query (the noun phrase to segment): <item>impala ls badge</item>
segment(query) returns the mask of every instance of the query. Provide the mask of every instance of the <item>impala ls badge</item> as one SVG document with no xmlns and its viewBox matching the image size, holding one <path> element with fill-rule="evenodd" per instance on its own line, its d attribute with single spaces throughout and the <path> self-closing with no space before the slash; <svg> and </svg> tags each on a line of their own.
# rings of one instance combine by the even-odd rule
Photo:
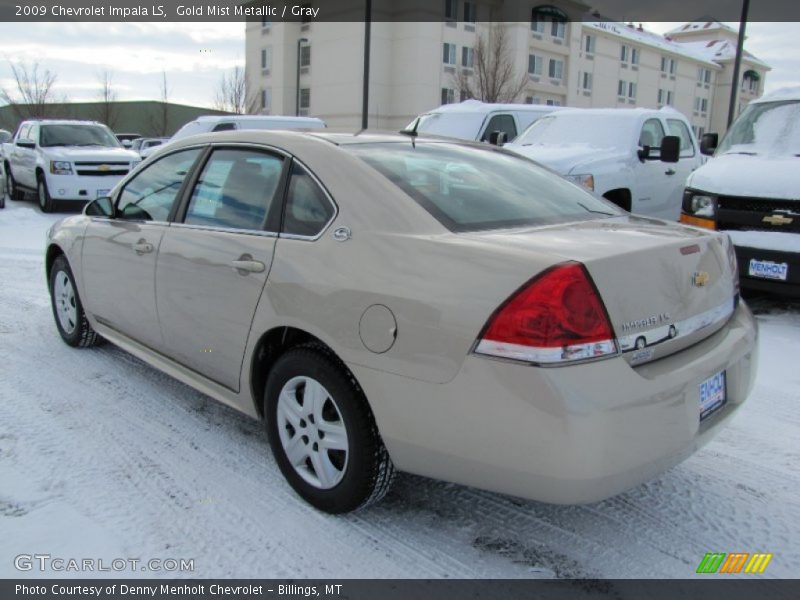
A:
<svg viewBox="0 0 800 600">
<path fill-rule="evenodd" d="M 693 274 L 692 280 L 692 284 L 696 287 L 703 287 L 707 285 L 710 279 L 710 277 L 708 273 L 704 271 L 698 271 Z"/>
<path fill-rule="evenodd" d="M 772 214 L 774 215 L 767 216 L 762 219 L 762 222 L 768 223 L 775 226 L 782 225 L 787 225 L 793 222 L 793 217 L 786 217 L 780 214 Z"/>
</svg>

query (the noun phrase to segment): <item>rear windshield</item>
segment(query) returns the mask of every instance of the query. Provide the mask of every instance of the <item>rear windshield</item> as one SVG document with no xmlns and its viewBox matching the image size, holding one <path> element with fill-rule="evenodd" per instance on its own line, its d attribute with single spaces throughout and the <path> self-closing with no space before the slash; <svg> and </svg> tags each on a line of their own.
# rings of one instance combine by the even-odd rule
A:
<svg viewBox="0 0 800 600">
<path fill-rule="evenodd" d="M 430 113 L 419 117 L 416 130 L 420 133 L 473 140 L 477 139 L 481 127 L 486 117 L 485 113 L 457 112 L 449 113 Z M 412 129 L 415 122 L 412 122 L 406 129 Z"/>
<path fill-rule="evenodd" d="M 527 159 L 502 151 L 448 143 L 417 143 L 415 148 L 409 143 L 356 144 L 344 147 L 381 173 L 410 196 L 451 231 L 458 232 L 555 224 L 565 222 L 623 215 L 620 210 Z"/>
</svg>

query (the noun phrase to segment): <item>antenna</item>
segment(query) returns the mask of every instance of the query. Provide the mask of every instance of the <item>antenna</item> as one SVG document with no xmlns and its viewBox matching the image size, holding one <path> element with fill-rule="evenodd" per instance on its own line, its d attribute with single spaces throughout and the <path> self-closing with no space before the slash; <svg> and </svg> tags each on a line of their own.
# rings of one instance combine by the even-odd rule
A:
<svg viewBox="0 0 800 600">
<path fill-rule="evenodd" d="M 412 148 L 416 149 L 415 148 L 415 140 L 418 135 L 417 129 L 421 119 L 418 117 L 414 122 L 413 126 L 410 130 L 408 129 L 401 130 L 399 133 L 411 137 L 412 144 Z"/>
</svg>

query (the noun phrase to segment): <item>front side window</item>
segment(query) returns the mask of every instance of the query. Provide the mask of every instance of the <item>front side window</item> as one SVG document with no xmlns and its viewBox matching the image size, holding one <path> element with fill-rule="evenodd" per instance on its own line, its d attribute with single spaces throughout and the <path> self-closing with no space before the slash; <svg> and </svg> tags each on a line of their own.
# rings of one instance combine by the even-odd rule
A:
<svg viewBox="0 0 800 600">
<path fill-rule="evenodd" d="M 117 214 L 121 219 L 166 222 L 186 176 L 202 150 L 197 148 L 181 151 L 165 156 L 153 164 L 147 166 L 127 183 L 119 196 L 117 203 Z"/>
<path fill-rule="evenodd" d="M 660 152 L 660 146 L 665 135 L 663 127 L 659 119 L 648 119 L 644 124 L 640 135 L 639 144 L 640 147 L 648 146 L 651 148 L 650 155 L 652 157 L 657 156 Z"/>
<path fill-rule="evenodd" d="M 307 237 L 315 237 L 322 231 L 334 215 L 335 210 L 325 193 L 307 170 L 294 161 L 290 177 L 282 229 L 282 233 Z"/>
<path fill-rule="evenodd" d="M 516 125 L 512 116 L 507 114 L 505 114 L 492 116 L 488 123 L 482 136 L 481 141 L 487 141 L 491 133 L 497 131 L 505 133 L 507 141 L 512 141 L 517 135 Z"/>
<path fill-rule="evenodd" d="M 680 158 L 693 157 L 695 154 L 694 144 L 690 133 L 685 123 L 682 121 L 675 119 L 667 119 L 667 123 L 670 135 L 676 136 L 680 138 Z"/>
<path fill-rule="evenodd" d="M 279 184 L 284 160 L 276 156 L 251 150 L 233 149 L 219 149 L 214 151 L 205 166 L 193 191 L 184 220 L 186 224 L 250 230 L 262 230 Z"/>
<path fill-rule="evenodd" d="M 457 232 L 542 225 L 601 218 L 621 215 L 621 211 L 524 158 L 501 150 L 475 148 L 453 143 L 418 143 L 415 147 L 410 144 L 387 143 L 357 144 L 345 148 L 374 168 L 402 190 L 448 229 Z"/>
</svg>

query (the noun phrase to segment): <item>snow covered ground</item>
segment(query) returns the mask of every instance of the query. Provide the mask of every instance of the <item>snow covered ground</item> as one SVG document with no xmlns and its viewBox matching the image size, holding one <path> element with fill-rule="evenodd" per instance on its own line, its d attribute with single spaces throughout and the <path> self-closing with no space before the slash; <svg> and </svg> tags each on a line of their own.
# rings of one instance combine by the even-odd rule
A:
<svg viewBox="0 0 800 600">
<path fill-rule="evenodd" d="M 580 507 L 555 507 L 403 474 L 383 504 L 354 515 L 335 517 L 318 513 L 294 496 L 275 465 L 262 427 L 111 346 L 76 351 L 62 343 L 53 324 L 43 272 L 42 247 L 45 229 L 62 215 L 43 215 L 30 203 L 10 202 L 0 213 L 0 577 L 19 576 L 12 563 L 17 554 L 45 553 L 64 558 L 194 558 L 194 577 L 358 578 L 363 577 L 482 578 L 554 577 L 691 577 L 705 552 L 774 552 L 764 577 L 797 577 L 800 545 L 800 305 L 766 299 L 755 302 L 761 328 L 761 361 L 756 389 L 731 426 L 702 451 L 658 479 L 607 501 Z"/>
</svg>

